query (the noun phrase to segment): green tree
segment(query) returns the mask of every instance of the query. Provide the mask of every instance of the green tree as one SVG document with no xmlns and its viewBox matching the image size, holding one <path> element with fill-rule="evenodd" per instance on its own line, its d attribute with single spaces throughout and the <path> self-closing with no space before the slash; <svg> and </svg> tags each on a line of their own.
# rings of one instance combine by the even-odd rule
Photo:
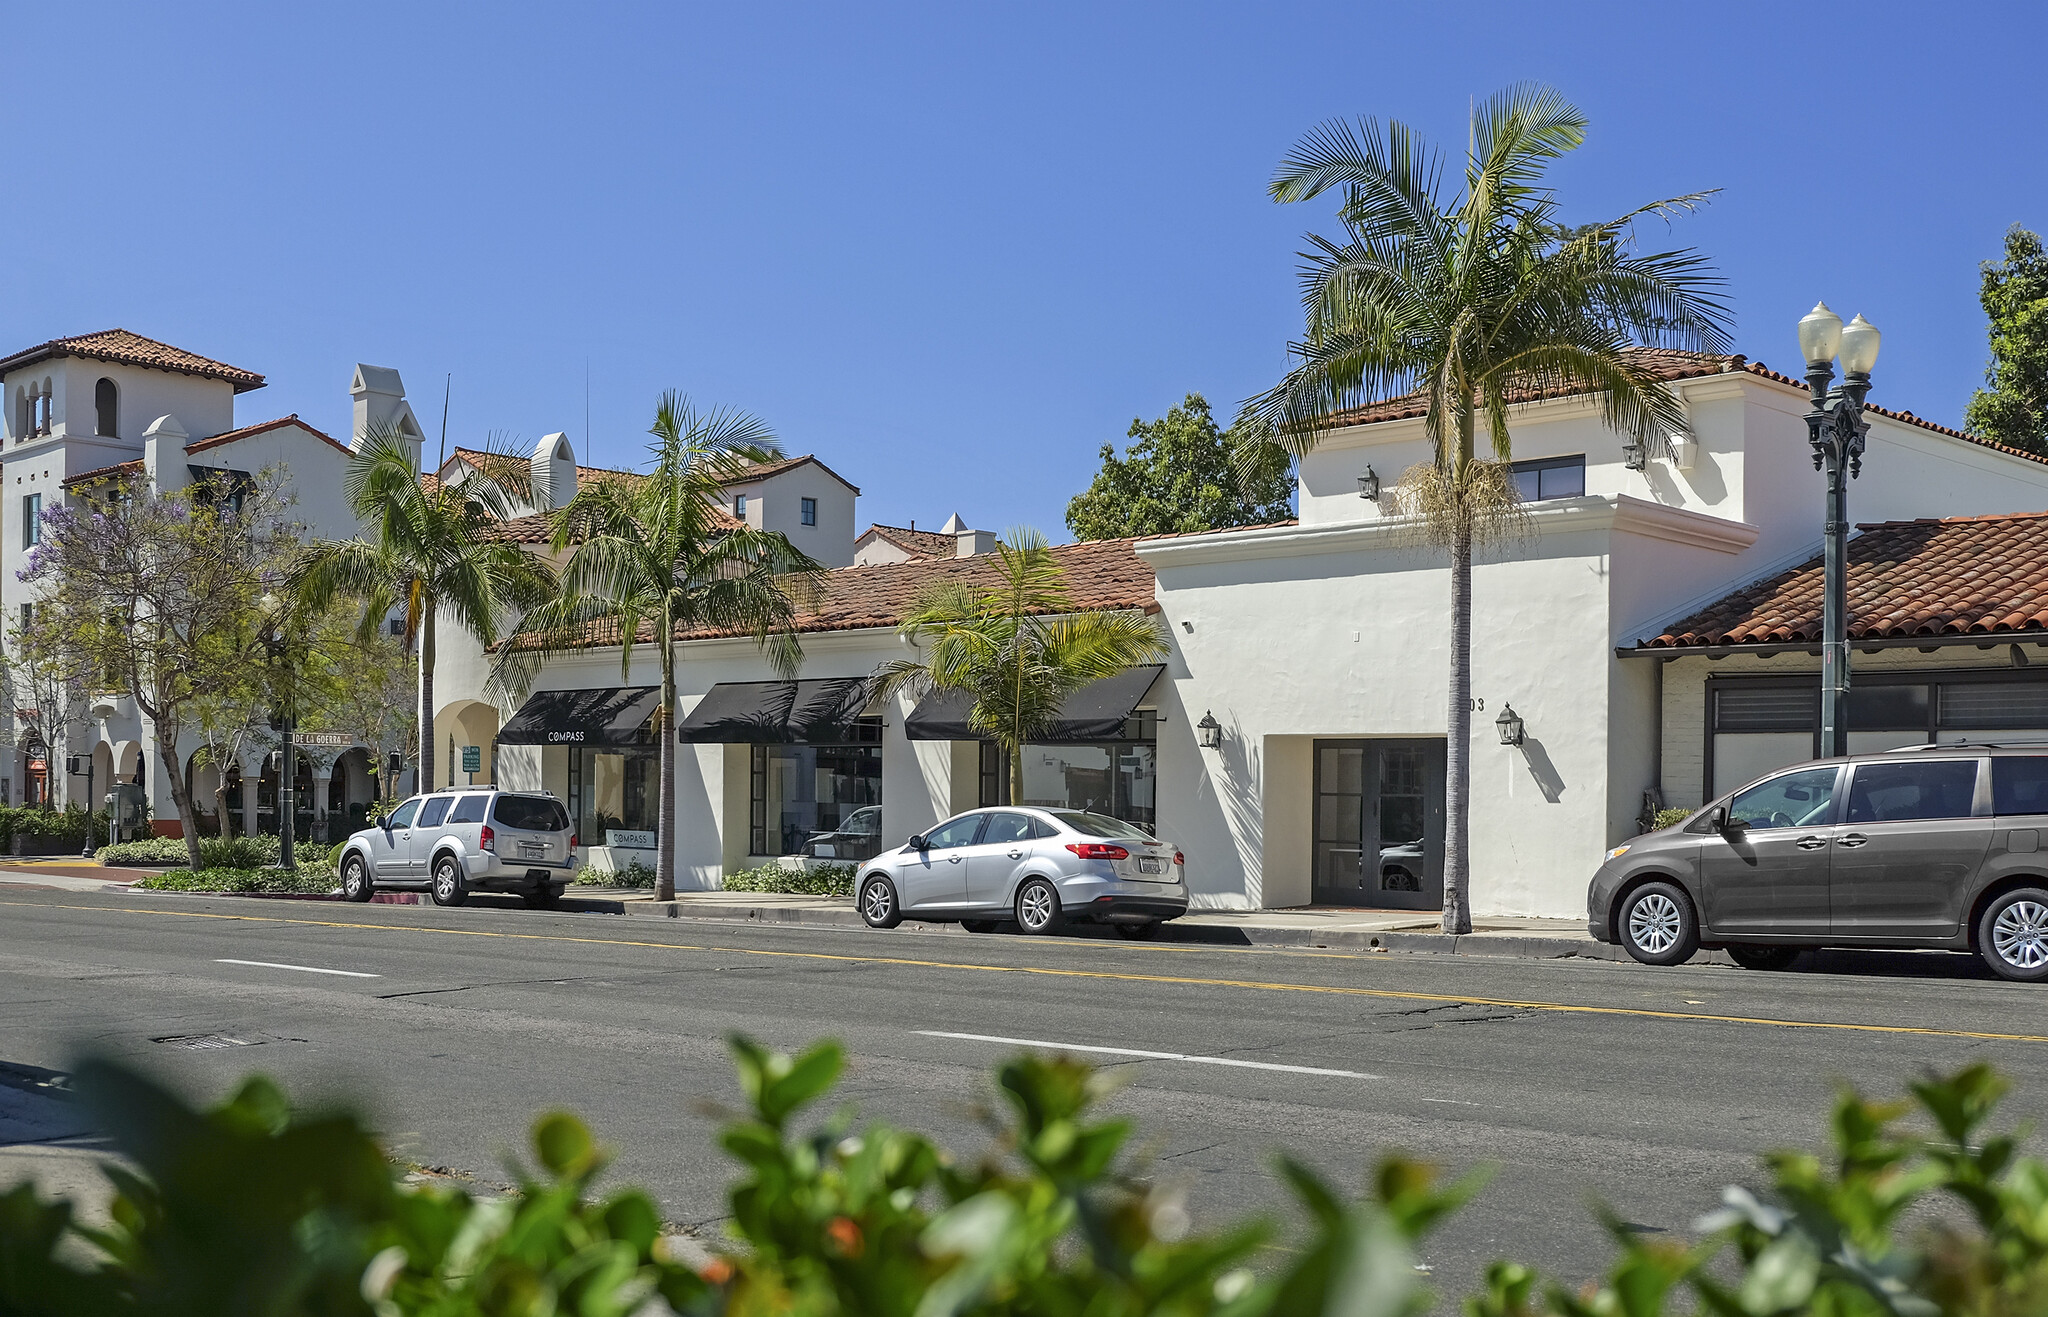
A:
<svg viewBox="0 0 2048 1317">
<path fill-rule="evenodd" d="M 2029 452 L 2048 456 L 2048 258 L 2040 236 L 2015 224 L 2006 232 L 2003 262 L 1985 262 L 1981 268 L 1980 300 L 1989 320 L 1991 359 L 1985 372 L 1989 389 L 1976 390 L 1967 406 L 1965 428 L 1977 436 Z"/>
<path fill-rule="evenodd" d="M 1450 559 L 1452 644 L 1449 681 L 1443 929 L 1470 931 L 1468 838 L 1473 547 L 1514 526 L 1517 500 L 1507 464 L 1511 459 L 1510 403 L 1533 392 L 1596 394 L 1606 425 L 1658 449 L 1667 433 L 1690 433 L 1684 407 L 1636 346 L 1723 351 L 1725 311 L 1703 257 L 1689 250 L 1635 254 L 1632 225 L 1643 216 L 1669 217 L 1695 205 L 1705 193 L 1656 202 L 1610 221 L 1571 229 L 1562 223 L 1544 171 L 1583 141 L 1586 119 L 1553 90 L 1524 84 L 1495 95 L 1473 111 L 1461 193 L 1442 198 L 1438 156 L 1404 124 L 1329 122 L 1302 139 L 1285 158 L 1269 188 L 1276 202 L 1304 201 L 1339 187 L 1345 237 L 1334 241 L 1312 235 L 1300 278 L 1308 322 L 1291 371 L 1247 410 L 1274 426 L 1278 442 L 1298 458 L 1332 432 L 1344 410 L 1420 391 L 1435 459 L 1405 474 L 1399 496 Z M 1492 461 L 1477 451 L 1482 430 Z"/>
<path fill-rule="evenodd" d="M 1018 528 L 997 545 L 999 583 L 989 588 L 962 581 L 945 582 L 930 590 L 900 627 L 905 638 L 926 645 L 925 657 L 886 663 L 876 674 L 881 692 L 955 690 L 971 695 L 970 729 L 1000 744 L 1010 761 L 1010 803 L 1022 804 L 1022 747 L 1054 722 L 1066 697 L 1090 683 L 1162 657 L 1168 648 L 1155 620 L 1132 610 L 1077 612 L 1066 585 L 1064 570 L 1040 533 Z"/>
<path fill-rule="evenodd" d="M 654 467 L 644 478 L 603 478 L 587 484 L 555 515 L 552 547 L 557 554 L 574 549 L 563 571 L 564 594 L 528 612 L 502 654 L 492 680 L 499 689 L 522 690 L 538 665 L 560 654 L 587 651 L 601 636 L 618 638 L 622 674 L 629 674 L 637 645 L 651 641 L 659 663 L 661 693 L 654 724 L 660 749 L 656 900 L 672 900 L 675 893 L 675 711 L 679 634 L 697 630 L 750 633 L 780 674 L 794 676 L 803 658 L 793 627 L 801 609 L 815 600 L 821 568 L 780 533 L 733 526 L 723 513 L 724 483 L 742 474 L 749 464 L 781 456 L 767 427 L 755 417 L 730 411 L 700 412 L 674 391 L 662 396 L 652 428 Z"/>
<path fill-rule="evenodd" d="M 94 674 L 132 698 L 152 728 L 160 763 L 157 768 L 176 805 L 192 868 L 200 867 L 199 832 L 179 746 L 207 701 L 244 683 L 265 657 L 257 606 L 266 577 L 283 568 L 298 545 L 278 472 L 268 470 L 247 485 L 203 481 L 167 492 L 134 477 L 98 482 L 76 491 L 75 503 L 43 513 L 42 541 L 31 554 L 22 579 L 40 587 L 36 617 L 70 651 L 69 668 Z"/>
<path fill-rule="evenodd" d="M 1065 523 L 1080 540 L 1094 540 L 1163 533 L 1209 530 L 1286 520 L 1292 516 L 1292 467 L 1283 451 L 1270 445 L 1258 445 L 1256 465 L 1241 476 L 1233 467 L 1233 453 L 1246 450 L 1246 423 L 1220 431 L 1204 396 L 1192 393 L 1159 420 L 1134 419 L 1126 435 L 1130 441 L 1121 459 L 1107 443 L 1101 449 L 1102 468 L 1088 489 L 1069 501 Z"/>
<path fill-rule="evenodd" d="M 496 643 L 510 617 L 556 596 L 556 580 L 546 561 L 494 533 L 531 495 L 529 469 L 521 458 L 495 452 L 490 479 L 474 478 L 451 484 L 423 481 L 414 447 L 393 428 L 378 427 L 366 435 L 345 476 L 345 498 L 367 533 L 347 540 L 318 541 L 308 546 L 291 570 L 291 583 L 317 611 L 343 595 L 363 602 L 361 633 L 367 638 L 394 609 L 403 609 L 403 647 L 419 646 L 417 713 L 420 790 L 429 789 L 434 779 L 433 721 L 436 618 L 445 608 L 486 647 Z"/>
</svg>

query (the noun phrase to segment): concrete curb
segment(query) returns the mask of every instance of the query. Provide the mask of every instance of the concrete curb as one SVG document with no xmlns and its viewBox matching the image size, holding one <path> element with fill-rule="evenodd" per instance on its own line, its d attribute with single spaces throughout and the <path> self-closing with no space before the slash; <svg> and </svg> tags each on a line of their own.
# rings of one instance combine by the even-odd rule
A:
<svg viewBox="0 0 2048 1317">
<path fill-rule="evenodd" d="M 1580 959 L 1621 961 L 1629 959 L 1623 949 L 1587 938 L 1499 933 L 1447 936 L 1435 933 L 1315 929 L 1311 927 L 1235 927 L 1175 922 L 1162 929 L 1158 941 L 1199 945 L 1318 949 L 1530 959 Z M 674 902 L 624 901 L 589 898 L 577 908 L 653 917 L 726 920 L 764 925 L 789 925 L 864 929 L 865 924 L 853 909 Z M 1691 963 L 1732 963 L 1723 952 L 1697 952 Z"/>
</svg>

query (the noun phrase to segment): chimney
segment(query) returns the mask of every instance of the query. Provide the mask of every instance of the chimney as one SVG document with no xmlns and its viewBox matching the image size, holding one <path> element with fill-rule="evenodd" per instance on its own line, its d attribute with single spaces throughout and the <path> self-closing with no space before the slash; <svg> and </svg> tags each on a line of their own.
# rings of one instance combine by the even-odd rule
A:
<svg viewBox="0 0 2048 1317">
<path fill-rule="evenodd" d="M 358 363 L 350 389 L 354 405 L 351 447 L 359 448 L 372 429 L 394 428 L 408 442 L 417 464 L 423 445 L 423 434 L 405 396 L 405 389 L 397 370 Z"/>
<path fill-rule="evenodd" d="M 939 533 L 953 535 L 956 545 L 956 558 L 967 558 L 993 552 L 996 539 L 994 532 L 971 530 L 956 512 L 941 528 Z"/>
<path fill-rule="evenodd" d="M 578 488 L 578 471 L 572 447 L 565 432 L 557 432 L 543 437 L 536 446 L 531 458 L 533 493 L 533 505 L 536 511 L 552 511 L 565 506 L 572 500 Z"/>
<path fill-rule="evenodd" d="M 157 417 L 145 430 L 143 438 L 143 458 L 148 485 L 158 493 L 168 493 L 182 488 L 191 482 L 185 451 L 190 436 L 173 415 Z"/>
</svg>

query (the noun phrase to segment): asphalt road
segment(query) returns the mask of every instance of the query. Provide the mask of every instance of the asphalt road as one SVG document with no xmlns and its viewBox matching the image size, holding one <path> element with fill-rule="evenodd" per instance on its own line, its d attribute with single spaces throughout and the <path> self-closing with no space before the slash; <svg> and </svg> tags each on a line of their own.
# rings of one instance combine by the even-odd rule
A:
<svg viewBox="0 0 2048 1317">
<path fill-rule="evenodd" d="M 1376 1155 L 1396 1148 L 1458 1170 L 1483 1161 L 1499 1168 L 1492 1186 L 1428 1246 L 1425 1259 L 1449 1293 L 1463 1292 L 1492 1257 L 1515 1256 L 1571 1281 L 1596 1272 L 1610 1253 L 1588 1207 L 1601 1200 L 1641 1230 L 1684 1232 L 1728 1182 L 1757 1183 L 1757 1152 L 1819 1142 L 1831 1093 L 1843 1081 L 1888 1094 L 1915 1073 L 1990 1058 L 2019 1084 L 2006 1116 L 2036 1121 L 2048 1110 L 2048 988 L 2000 983 L 1960 956 L 1831 956 L 1809 971 L 1770 975 L 1708 965 L 1664 970 L 1606 963 L 1235 949 L 904 929 L 883 933 L 565 914 L 0 889 L 0 1063 L 62 1070 L 88 1048 L 149 1065 L 198 1095 L 220 1095 L 251 1070 L 274 1074 L 297 1095 L 356 1099 L 373 1113 L 396 1155 L 497 1180 L 534 1114 L 560 1105 L 581 1112 L 619 1152 L 616 1176 L 652 1189 L 673 1219 L 715 1232 L 729 1171 L 713 1141 L 717 1107 L 738 1101 L 723 1039 L 736 1030 L 790 1049 L 826 1034 L 844 1040 L 852 1062 L 841 1092 L 868 1116 L 934 1131 L 957 1150 L 978 1150 L 990 1067 L 1023 1040 L 1187 1057 L 1094 1056 L 1134 1074 L 1113 1105 L 1136 1118 L 1154 1173 L 1186 1183 L 1197 1220 L 1285 1205 L 1268 1168 L 1273 1151 L 1287 1147 L 1353 1187 Z M 219 1035 L 245 1043 L 194 1050 L 170 1039 Z M 48 1136 L 49 1128 L 3 1130 L 0 1143 Z"/>
</svg>

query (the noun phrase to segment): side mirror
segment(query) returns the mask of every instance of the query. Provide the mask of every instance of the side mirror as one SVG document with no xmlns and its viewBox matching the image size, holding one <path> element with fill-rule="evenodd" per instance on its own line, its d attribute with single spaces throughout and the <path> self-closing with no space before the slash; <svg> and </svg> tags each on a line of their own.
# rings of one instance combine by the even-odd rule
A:
<svg viewBox="0 0 2048 1317">
<path fill-rule="evenodd" d="M 922 834 L 912 834 L 908 839 L 908 845 L 919 851 L 926 850 L 928 845 L 926 837 Z"/>
<path fill-rule="evenodd" d="M 1730 821 L 1726 808 L 1722 806 L 1715 806 L 1708 814 L 1708 825 L 1715 832 L 1724 833 L 1730 830 Z"/>
</svg>

